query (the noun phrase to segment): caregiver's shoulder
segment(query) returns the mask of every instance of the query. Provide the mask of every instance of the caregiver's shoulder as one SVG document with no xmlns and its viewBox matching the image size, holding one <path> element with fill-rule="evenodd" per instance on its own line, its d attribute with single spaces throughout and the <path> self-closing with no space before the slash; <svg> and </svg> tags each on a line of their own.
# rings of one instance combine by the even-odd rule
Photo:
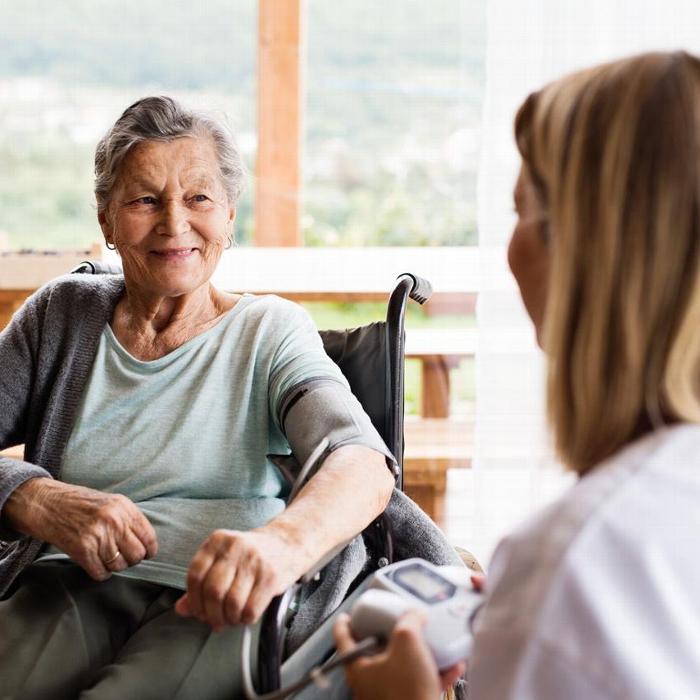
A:
<svg viewBox="0 0 700 700">
<path fill-rule="evenodd" d="M 633 540 L 643 548 L 637 554 L 644 556 L 645 547 L 661 546 L 665 557 L 671 554 L 665 549 L 669 532 L 675 528 L 674 523 L 685 522 L 700 527 L 700 510 L 695 505 L 700 497 L 700 426 L 685 424 L 657 430 L 632 443 L 592 470 L 545 510 L 530 519 L 503 541 L 494 559 L 507 558 L 509 568 L 518 567 L 524 575 L 529 568 L 544 564 L 561 573 L 565 570 L 573 571 L 585 560 L 593 567 L 596 560 L 616 556 L 627 551 Z M 667 497 L 671 498 L 675 507 L 669 507 Z"/>
</svg>

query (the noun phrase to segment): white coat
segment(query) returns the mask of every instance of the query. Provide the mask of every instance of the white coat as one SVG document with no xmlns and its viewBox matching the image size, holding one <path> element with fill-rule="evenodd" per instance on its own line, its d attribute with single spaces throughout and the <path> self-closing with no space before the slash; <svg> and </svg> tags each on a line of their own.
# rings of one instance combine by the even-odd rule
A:
<svg viewBox="0 0 700 700">
<path fill-rule="evenodd" d="M 682 425 L 653 432 L 618 453 L 585 476 L 562 498 L 499 545 L 489 570 L 487 601 L 476 624 L 477 632 L 468 674 L 470 700 L 583 700 L 632 699 L 697 700 L 700 696 L 700 426 Z"/>
</svg>

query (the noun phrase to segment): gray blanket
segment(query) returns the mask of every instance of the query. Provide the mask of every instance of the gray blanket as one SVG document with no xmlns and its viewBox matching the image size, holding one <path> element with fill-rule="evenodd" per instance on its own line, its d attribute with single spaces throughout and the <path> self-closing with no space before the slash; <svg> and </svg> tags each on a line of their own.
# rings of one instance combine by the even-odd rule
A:
<svg viewBox="0 0 700 700">
<path fill-rule="evenodd" d="M 364 573 L 367 565 L 367 555 L 362 536 L 358 536 L 323 570 L 320 582 L 313 582 L 307 585 L 307 590 L 302 592 L 303 602 L 291 625 L 287 638 L 287 650 L 291 653 L 340 605 L 356 578 Z M 392 529 L 395 561 L 416 557 L 425 559 L 436 565 L 462 565 L 461 560 L 439 529 L 421 509 L 403 493 L 395 489 L 385 512 Z"/>
</svg>

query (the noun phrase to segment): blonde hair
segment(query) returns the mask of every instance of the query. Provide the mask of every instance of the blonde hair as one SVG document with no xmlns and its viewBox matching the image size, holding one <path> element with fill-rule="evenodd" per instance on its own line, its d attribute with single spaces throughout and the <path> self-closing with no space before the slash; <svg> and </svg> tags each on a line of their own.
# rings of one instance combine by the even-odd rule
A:
<svg viewBox="0 0 700 700">
<path fill-rule="evenodd" d="M 528 173 L 546 209 L 549 223 L 550 259 L 547 302 L 543 328 L 543 344 L 548 358 L 547 405 L 558 455 L 572 468 L 582 474 L 640 435 L 664 423 L 700 420 L 700 61 L 686 52 L 646 54 L 597 67 L 565 77 L 529 97 L 519 110 L 515 123 L 516 140 Z"/>
</svg>

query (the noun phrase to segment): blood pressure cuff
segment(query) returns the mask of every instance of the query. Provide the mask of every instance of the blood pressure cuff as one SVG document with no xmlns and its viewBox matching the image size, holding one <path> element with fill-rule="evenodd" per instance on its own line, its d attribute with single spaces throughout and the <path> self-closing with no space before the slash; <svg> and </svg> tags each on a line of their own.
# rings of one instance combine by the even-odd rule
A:
<svg viewBox="0 0 700 700">
<path fill-rule="evenodd" d="M 389 469 L 396 479 L 399 472 L 396 460 L 384 442 L 357 399 L 345 385 L 338 381 L 326 377 L 306 381 L 292 388 L 283 398 L 279 416 L 279 420 L 294 455 L 299 464 L 304 464 L 317 445 L 325 438 L 329 439 L 328 454 L 345 445 L 361 445 L 372 449 L 384 455 Z"/>
</svg>

